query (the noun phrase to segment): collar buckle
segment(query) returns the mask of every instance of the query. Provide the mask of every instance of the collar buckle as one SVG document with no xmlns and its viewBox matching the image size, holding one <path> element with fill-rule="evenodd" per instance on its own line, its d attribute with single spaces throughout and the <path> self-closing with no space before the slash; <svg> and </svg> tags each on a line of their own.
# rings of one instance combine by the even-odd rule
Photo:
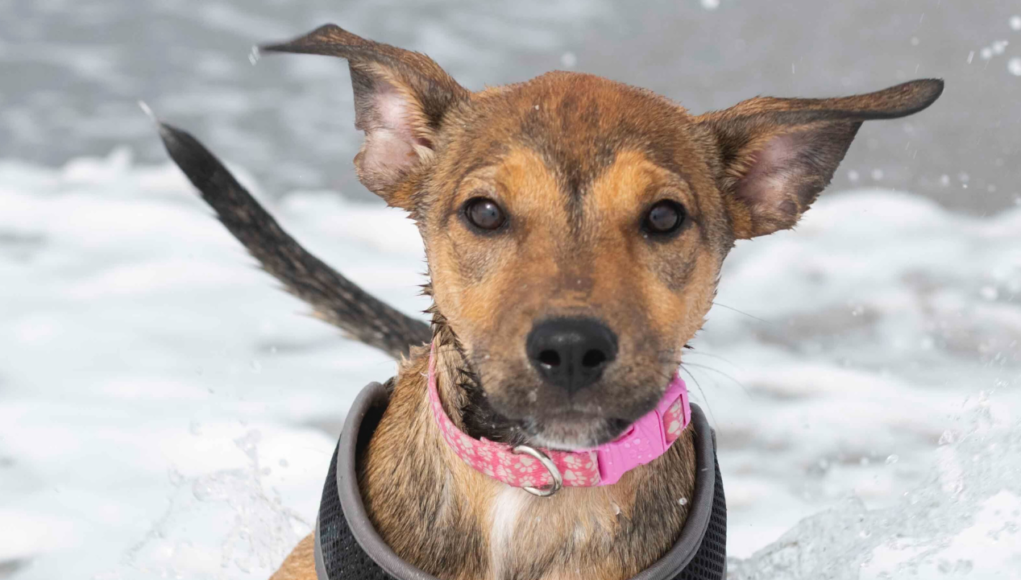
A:
<svg viewBox="0 0 1021 580">
<path fill-rule="evenodd" d="M 636 421 L 625 435 L 610 443 L 599 446 L 596 451 L 600 476 L 600 485 L 611 485 L 617 482 L 623 474 L 637 467 L 648 463 L 666 453 L 676 437 L 666 431 L 670 428 L 666 423 L 667 412 L 680 400 L 687 409 L 687 393 L 681 381 L 676 378 L 654 410 Z M 688 424 L 690 415 L 685 414 L 683 427 Z"/>
<path fill-rule="evenodd" d="M 547 470 L 553 482 L 545 487 L 539 488 L 528 486 L 523 487 L 524 490 L 536 496 L 543 497 L 549 497 L 554 495 L 562 488 L 563 480 L 562 474 L 558 468 L 548 455 L 532 447 L 525 445 L 518 445 L 511 450 L 515 454 L 523 454 L 531 456 L 540 462 Z"/>
</svg>

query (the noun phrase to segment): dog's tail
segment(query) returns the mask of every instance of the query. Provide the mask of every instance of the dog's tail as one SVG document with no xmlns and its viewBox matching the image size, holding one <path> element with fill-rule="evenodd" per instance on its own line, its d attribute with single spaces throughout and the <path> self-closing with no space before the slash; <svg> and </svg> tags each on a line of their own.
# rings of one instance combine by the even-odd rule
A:
<svg viewBox="0 0 1021 580">
<path fill-rule="evenodd" d="M 170 156 L 200 192 L 203 198 L 215 211 L 219 219 L 259 262 L 262 268 L 280 281 L 289 292 L 309 304 L 318 318 L 337 326 L 359 341 L 382 350 L 396 358 L 408 354 L 410 347 L 428 342 L 432 333 L 426 323 L 407 316 L 372 296 L 307 251 L 292 238 L 230 173 L 218 159 L 190 134 L 157 121 L 162 140 Z"/>
</svg>

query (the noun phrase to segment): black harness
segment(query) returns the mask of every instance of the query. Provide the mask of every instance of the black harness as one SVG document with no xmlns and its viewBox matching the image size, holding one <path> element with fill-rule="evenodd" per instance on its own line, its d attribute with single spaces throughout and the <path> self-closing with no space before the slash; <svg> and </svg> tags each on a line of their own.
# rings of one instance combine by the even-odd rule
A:
<svg viewBox="0 0 1021 580">
<path fill-rule="evenodd" d="M 325 482 L 315 533 L 315 561 L 318 580 L 437 580 L 399 558 L 383 541 L 372 526 L 365 512 L 358 489 L 355 467 L 358 454 L 368 443 L 389 401 L 389 395 L 382 385 L 373 382 L 361 392 L 350 410 Z M 726 504 L 716 453 L 715 435 L 698 406 L 692 404 L 692 427 L 695 431 L 696 481 L 693 501 L 678 541 L 663 557 L 632 580 L 724 580 L 726 576 Z"/>
</svg>

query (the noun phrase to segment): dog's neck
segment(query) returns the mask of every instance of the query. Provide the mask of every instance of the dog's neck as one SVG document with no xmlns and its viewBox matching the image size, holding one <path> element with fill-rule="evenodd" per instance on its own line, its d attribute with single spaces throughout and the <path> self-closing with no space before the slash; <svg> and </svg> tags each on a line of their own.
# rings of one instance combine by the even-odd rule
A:
<svg viewBox="0 0 1021 580">
<path fill-rule="evenodd" d="M 438 363 L 436 367 L 438 372 L 442 377 L 438 384 L 445 410 L 456 426 L 463 432 L 476 439 L 485 438 L 489 440 L 514 445 L 527 443 L 526 436 L 520 424 L 508 419 L 494 410 L 484 392 L 478 378 L 456 336 L 445 323 L 441 317 L 434 317 L 434 342 L 437 346 Z"/>
<path fill-rule="evenodd" d="M 693 497 L 695 455 L 689 429 L 661 459 L 627 473 L 615 486 L 565 489 L 551 498 L 539 498 L 491 479 L 464 464 L 443 441 L 428 404 L 427 388 L 428 348 L 414 349 L 393 380 L 391 401 L 360 463 L 360 486 L 370 519 L 386 542 L 405 560 L 442 579 L 501 579 L 514 577 L 556 579 L 628 579 L 657 560 L 674 544 L 687 515 L 687 498 Z M 474 409 L 471 375 L 454 337 L 438 333 L 437 366 L 438 385 L 445 409 L 457 426 L 477 436 L 487 429 L 484 421 L 471 416 L 485 417 L 485 410 Z"/>
</svg>

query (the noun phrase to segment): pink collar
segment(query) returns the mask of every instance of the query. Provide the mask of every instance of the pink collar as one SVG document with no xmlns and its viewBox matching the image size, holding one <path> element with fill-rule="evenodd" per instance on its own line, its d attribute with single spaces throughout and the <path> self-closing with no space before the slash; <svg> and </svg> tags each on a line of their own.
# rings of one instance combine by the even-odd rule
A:
<svg viewBox="0 0 1021 580">
<path fill-rule="evenodd" d="M 521 487 L 537 495 L 552 495 L 562 486 L 583 487 L 603 486 L 616 483 L 624 473 L 652 461 L 665 453 L 692 420 L 687 389 L 682 379 L 676 374 L 656 408 L 636 421 L 627 432 L 616 440 L 591 450 L 570 452 L 520 446 L 516 447 L 487 440 L 471 438 L 456 427 L 445 412 L 440 401 L 435 370 L 435 345 L 430 352 L 428 379 L 429 396 L 434 416 L 444 438 L 450 447 L 459 457 L 476 470 L 513 487 Z"/>
</svg>

